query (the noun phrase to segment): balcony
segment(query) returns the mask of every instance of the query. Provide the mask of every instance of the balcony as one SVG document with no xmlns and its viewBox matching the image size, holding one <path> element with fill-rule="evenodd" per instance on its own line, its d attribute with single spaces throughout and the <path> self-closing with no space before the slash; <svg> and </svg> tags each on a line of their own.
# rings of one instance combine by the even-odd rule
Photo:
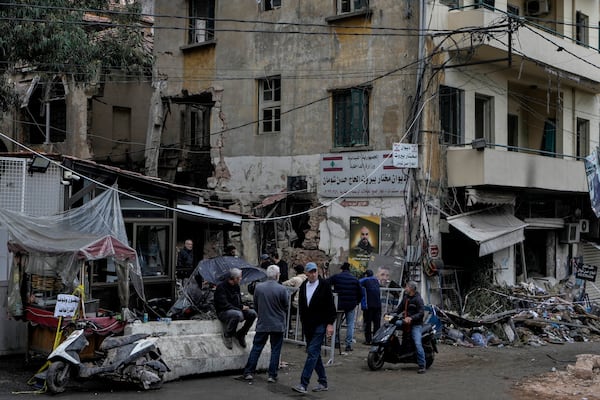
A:
<svg viewBox="0 0 600 400">
<path fill-rule="evenodd" d="M 447 154 L 448 187 L 459 187 L 489 185 L 506 187 L 539 189 L 566 192 L 588 192 L 588 188 L 584 165 L 583 161 L 568 160 L 537 155 L 487 148 L 478 150 L 469 148 L 449 148 Z"/>
<path fill-rule="evenodd" d="M 600 93 L 600 74 L 597 66 L 600 65 L 600 53 L 595 49 L 576 44 L 573 40 L 558 36 L 531 24 L 527 23 L 515 32 L 512 39 L 513 68 L 520 75 L 543 76 L 547 79 L 548 74 L 553 74 L 567 80 L 572 85 L 593 93 Z M 493 34 L 491 39 L 486 35 L 472 35 L 468 34 L 453 34 L 453 45 L 448 50 L 464 51 L 469 50 L 468 54 L 473 57 L 465 62 L 483 61 L 507 58 L 509 54 L 507 45 L 508 41 L 508 35 L 502 34 Z M 458 30 L 476 27 L 492 27 L 506 24 L 506 14 L 485 8 L 456 10 L 448 12 L 448 30 Z M 529 60 L 521 59 L 520 54 L 525 55 Z M 474 53 L 469 51 L 475 46 Z"/>
</svg>

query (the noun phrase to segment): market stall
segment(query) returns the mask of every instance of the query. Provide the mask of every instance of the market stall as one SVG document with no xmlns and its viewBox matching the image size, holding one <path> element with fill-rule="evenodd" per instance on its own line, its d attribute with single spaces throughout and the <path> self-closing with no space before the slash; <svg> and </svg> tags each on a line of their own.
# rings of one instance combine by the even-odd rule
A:
<svg viewBox="0 0 600 400">
<path fill-rule="evenodd" d="M 81 300 L 79 318 L 93 319 L 99 329 L 91 333 L 92 339 L 91 343 L 108 334 L 122 332 L 125 318 L 116 319 L 114 314 L 122 314 L 127 311 L 129 296 L 129 284 L 133 285 L 138 296 L 145 300 L 142 277 L 136 251 L 128 245 L 117 192 L 113 190 L 108 190 L 78 208 L 56 215 L 44 217 L 33 217 L 7 210 L 0 210 L 0 222 L 9 232 L 8 249 L 13 255 L 8 294 L 8 310 L 11 316 L 29 322 L 29 339 L 30 351 L 46 353 L 52 349 L 52 342 L 48 336 L 55 331 L 60 320 L 67 324 L 69 320 L 56 318 L 55 307 L 59 295 L 76 293 Z M 116 272 L 121 309 L 111 313 L 105 313 L 100 308 L 103 299 L 91 299 L 88 278 L 91 261 L 108 259 Z"/>
</svg>

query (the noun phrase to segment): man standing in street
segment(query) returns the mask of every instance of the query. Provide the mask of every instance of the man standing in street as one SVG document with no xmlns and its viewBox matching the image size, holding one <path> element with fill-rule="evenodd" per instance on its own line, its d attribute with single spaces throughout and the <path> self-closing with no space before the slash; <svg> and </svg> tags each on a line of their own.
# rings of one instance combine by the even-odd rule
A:
<svg viewBox="0 0 600 400">
<path fill-rule="evenodd" d="M 363 296 L 361 302 L 361 308 L 363 311 L 364 331 L 365 345 L 370 345 L 372 341 L 372 336 L 380 328 L 381 314 L 381 308 L 380 287 L 379 280 L 374 275 L 372 270 L 368 269 L 365 273 L 365 276 L 359 280 L 361 286 L 363 291 Z"/>
<path fill-rule="evenodd" d="M 223 339 L 225 346 L 229 349 L 233 349 L 232 340 L 232 336 L 237 339 L 241 347 L 246 348 L 245 336 L 249 330 L 257 316 L 256 312 L 247 306 L 242 304 L 241 297 L 240 284 L 242 276 L 242 271 L 237 268 L 232 268 L 223 282 L 217 285 L 214 295 L 214 303 L 218 318 L 225 326 L 224 328 Z M 241 321 L 246 321 L 240 330 L 236 332 L 237 326 Z"/>
<path fill-rule="evenodd" d="M 345 352 L 353 351 L 352 344 L 353 346 L 356 306 L 361 302 L 362 294 L 362 290 L 358 280 L 350 271 L 350 263 L 344 262 L 341 267 L 341 272 L 332 276 L 328 281 L 333 287 L 334 292 L 338 294 L 338 301 L 337 310 L 345 315 L 346 325 Z M 338 318 L 338 326 L 340 326 L 341 318 Z"/>
<path fill-rule="evenodd" d="M 244 371 L 244 380 L 250 381 L 253 380 L 259 358 L 268 338 L 270 340 L 271 350 L 271 354 L 268 372 L 268 383 L 275 383 L 277 380 L 279 362 L 283 341 L 284 334 L 286 327 L 286 316 L 289 305 L 289 297 L 286 289 L 282 285 L 278 283 L 280 272 L 279 267 L 275 265 L 271 265 L 266 269 L 267 281 L 257 284 L 254 293 L 254 306 L 258 315 L 258 319 L 252 348 L 249 355 Z"/>
<path fill-rule="evenodd" d="M 331 288 L 327 282 L 319 277 L 317 265 L 313 262 L 308 262 L 304 268 L 308 279 L 300 286 L 299 295 L 299 311 L 307 346 L 306 350 L 307 356 L 301 376 L 300 383 L 292 389 L 303 394 L 307 392 L 307 388 L 313 371 L 317 372 L 318 384 L 311 390 L 315 392 L 328 391 L 327 377 L 321 355 L 321 347 L 326 335 L 329 339 L 333 333 L 333 326 L 336 316 L 336 311 Z"/>
<path fill-rule="evenodd" d="M 189 277 L 192 272 L 194 268 L 193 249 L 193 242 L 190 238 L 184 241 L 184 247 L 179 251 L 177 256 L 176 271 L 177 278 L 182 279 Z"/>
<path fill-rule="evenodd" d="M 416 349 L 418 365 L 418 374 L 426 373 L 426 362 L 424 350 L 422 344 L 422 327 L 424 316 L 424 303 L 421 296 L 417 291 L 417 283 L 413 281 L 407 281 L 402 299 L 395 312 L 397 314 L 402 315 L 403 331 L 406 333 L 410 332 Z"/>
</svg>

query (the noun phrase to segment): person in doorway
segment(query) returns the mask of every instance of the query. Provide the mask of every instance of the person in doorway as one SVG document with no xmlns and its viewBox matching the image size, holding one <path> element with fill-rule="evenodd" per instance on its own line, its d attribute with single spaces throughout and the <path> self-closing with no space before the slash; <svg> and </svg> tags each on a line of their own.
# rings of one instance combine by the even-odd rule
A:
<svg viewBox="0 0 600 400">
<path fill-rule="evenodd" d="M 223 339 L 225 346 L 229 349 L 233 349 L 232 338 L 235 337 L 239 343 L 241 347 L 245 348 L 246 344 L 245 337 L 257 316 L 255 311 L 246 305 L 242 305 L 240 286 L 242 275 L 242 271 L 236 267 L 230 270 L 226 279 L 217 286 L 214 293 L 214 303 L 217 314 L 217 318 L 225 325 L 223 335 Z M 244 321 L 243 327 L 237 332 L 238 323 Z"/>
<path fill-rule="evenodd" d="M 408 281 L 405 286 L 404 294 L 400 303 L 394 313 L 402 316 L 402 327 L 404 334 L 410 334 L 413 340 L 417 356 L 419 374 L 425 373 L 426 369 L 426 362 L 424 350 L 422 344 L 422 328 L 424 316 L 424 303 L 422 298 L 417 291 L 417 283 L 413 281 Z"/>
<path fill-rule="evenodd" d="M 186 239 L 184 243 L 184 248 L 180 249 L 177 256 L 176 271 L 177 278 L 182 279 L 188 278 L 191 274 L 194 268 L 193 242 L 191 239 Z"/>
<path fill-rule="evenodd" d="M 328 385 L 326 373 L 321 356 L 321 347 L 326 335 L 329 339 L 334 332 L 333 324 L 336 318 L 336 311 L 331 286 L 324 280 L 319 278 L 317 265 L 313 262 L 308 262 L 304 268 L 308 279 L 300 286 L 299 295 L 299 311 L 306 343 L 307 357 L 301 375 L 300 383 L 292 388 L 294 391 L 305 394 L 313 371 L 317 372 L 318 384 L 311 390 L 315 392 L 328 391 Z"/>
<path fill-rule="evenodd" d="M 278 266 L 280 270 L 280 275 L 279 282 L 281 283 L 288 280 L 288 263 L 283 260 L 282 260 L 277 252 L 272 252 L 270 256 L 271 260 L 272 260 L 273 264 Z"/>
<path fill-rule="evenodd" d="M 363 310 L 364 330 L 365 345 L 371 345 L 373 334 L 380 328 L 381 314 L 381 301 L 379 280 L 375 277 L 372 270 L 367 269 L 364 277 L 359 280 L 361 286 L 363 291 L 363 296 L 361 302 L 361 309 Z"/>
<path fill-rule="evenodd" d="M 344 262 L 341 267 L 341 272 L 329 278 L 329 282 L 333 287 L 333 291 L 338 294 L 338 303 L 337 308 L 339 317 L 338 320 L 338 327 L 341 322 L 341 315 L 345 315 L 346 323 L 345 352 L 353 351 L 354 331 L 356 312 L 356 306 L 361 303 L 362 294 L 362 290 L 358 280 L 350 271 L 350 263 Z"/>
<path fill-rule="evenodd" d="M 287 291 L 282 285 L 278 283 L 280 272 L 279 267 L 275 265 L 271 265 L 266 269 L 267 281 L 257 284 L 254 293 L 254 304 L 258 317 L 255 334 L 252 347 L 244 371 L 244 380 L 253 380 L 259 358 L 268 338 L 270 342 L 271 348 L 270 362 L 268 369 L 268 383 L 274 383 L 277 381 L 279 362 L 286 324 L 286 318 L 289 305 L 289 299 Z"/>
</svg>

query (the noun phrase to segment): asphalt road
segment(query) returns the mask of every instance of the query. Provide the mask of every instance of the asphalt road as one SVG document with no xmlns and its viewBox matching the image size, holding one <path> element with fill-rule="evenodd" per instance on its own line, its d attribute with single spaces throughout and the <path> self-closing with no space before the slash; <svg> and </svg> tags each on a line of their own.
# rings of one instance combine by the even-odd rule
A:
<svg viewBox="0 0 600 400">
<path fill-rule="evenodd" d="M 304 348 L 285 343 L 282 358 L 290 365 L 280 370 L 279 382 L 273 384 L 267 383 L 265 373 L 259 373 L 252 384 L 234 379 L 238 374 L 229 374 L 191 377 L 177 381 L 165 383 L 161 390 L 143 392 L 132 386 L 95 382 L 71 387 L 64 393 L 53 397 L 63 399 L 142 399 L 146 400 L 225 399 L 273 399 L 284 398 L 331 399 L 397 399 L 410 398 L 422 400 L 433 399 L 455 400 L 472 399 L 523 399 L 513 388 L 514 384 L 524 378 L 550 371 L 553 367 L 563 371 L 569 363 L 574 364 L 576 355 L 586 353 L 600 354 L 600 343 L 587 342 L 559 345 L 513 347 L 467 348 L 440 344 L 440 352 L 428 372 L 422 375 L 416 374 L 416 365 L 396 365 L 386 364 L 381 371 L 370 371 L 366 364 L 367 346 L 356 344 L 354 352 L 344 355 L 336 355 L 334 363 L 327 367 L 330 391 L 303 395 L 292 391 L 291 387 L 298 383 L 304 359 Z M 0 359 L 0 399 L 34 398 L 26 381 L 36 371 L 33 366 L 25 367 L 19 358 Z M 311 388 L 316 382 L 316 378 L 312 377 Z"/>
</svg>

